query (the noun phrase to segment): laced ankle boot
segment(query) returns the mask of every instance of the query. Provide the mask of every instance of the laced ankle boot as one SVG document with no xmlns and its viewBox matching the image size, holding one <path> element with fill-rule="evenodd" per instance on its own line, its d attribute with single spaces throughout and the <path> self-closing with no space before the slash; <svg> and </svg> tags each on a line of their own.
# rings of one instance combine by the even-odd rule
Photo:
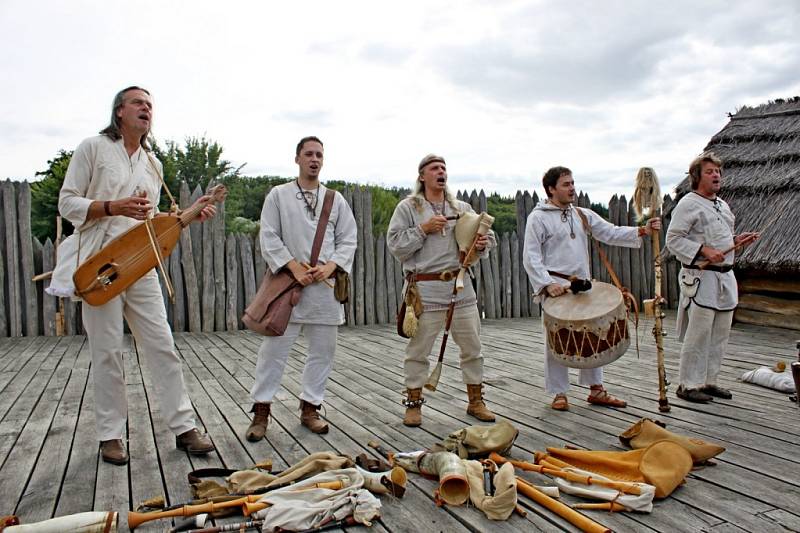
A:
<svg viewBox="0 0 800 533">
<path fill-rule="evenodd" d="M 407 398 L 402 402 L 406 409 L 403 421 L 403 424 L 410 427 L 418 427 L 422 424 L 421 409 L 421 405 L 426 402 L 422 396 L 422 388 L 416 388 L 412 389 L 410 387 L 407 391 Z"/>
<path fill-rule="evenodd" d="M 255 442 L 259 441 L 265 437 L 270 413 L 271 405 L 270 403 L 254 403 L 251 412 L 254 413 L 253 419 L 248 428 L 246 434 L 247 441 Z"/>
<path fill-rule="evenodd" d="M 480 384 L 467 384 L 468 400 L 467 414 L 471 415 L 480 420 L 486 422 L 494 422 L 496 418 L 494 414 L 489 410 L 484 401 L 482 391 L 482 383 Z"/>
<path fill-rule="evenodd" d="M 323 434 L 327 433 L 329 429 L 328 424 L 323 421 L 320 417 L 318 411 L 321 407 L 321 405 L 317 406 L 301 399 L 300 405 L 301 411 L 301 423 L 311 431 L 317 434 Z"/>
</svg>

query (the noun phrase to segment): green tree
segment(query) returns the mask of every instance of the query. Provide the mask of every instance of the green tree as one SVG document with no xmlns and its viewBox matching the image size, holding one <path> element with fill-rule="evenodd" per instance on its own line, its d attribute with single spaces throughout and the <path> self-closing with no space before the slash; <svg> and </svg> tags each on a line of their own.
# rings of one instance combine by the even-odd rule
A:
<svg viewBox="0 0 800 533">
<path fill-rule="evenodd" d="M 186 181 L 191 192 L 199 185 L 204 191 L 212 181 L 224 181 L 229 178 L 238 176 L 244 164 L 236 167 L 228 160 L 222 159 L 223 147 L 215 141 L 203 137 L 186 137 L 183 148 L 174 141 L 166 141 L 166 148 L 161 148 L 157 143 L 153 143 L 153 149 L 154 153 L 162 163 L 165 183 L 174 196 L 178 194 L 181 181 Z M 163 193 L 159 209 L 169 210 L 169 198 Z"/>
<path fill-rule="evenodd" d="M 58 214 L 58 198 L 73 152 L 61 149 L 55 157 L 47 162 L 48 166 L 46 170 L 36 172 L 35 176 L 42 176 L 41 180 L 31 183 L 31 219 L 32 233 L 39 241 L 44 242 L 48 237 L 54 239 L 56 234 L 56 218 Z M 72 225 L 64 219 L 63 231 L 64 235 L 70 235 L 73 230 Z"/>
</svg>

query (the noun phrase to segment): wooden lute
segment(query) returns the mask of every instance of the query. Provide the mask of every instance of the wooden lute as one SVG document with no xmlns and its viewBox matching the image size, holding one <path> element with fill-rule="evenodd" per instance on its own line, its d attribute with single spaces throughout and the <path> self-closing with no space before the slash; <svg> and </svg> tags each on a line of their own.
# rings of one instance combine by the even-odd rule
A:
<svg viewBox="0 0 800 533">
<path fill-rule="evenodd" d="M 114 239 L 78 267 L 73 276 L 76 294 L 87 303 L 94 306 L 103 305 L 129 287 L 162 262 L 173 250 L 180 236 L 181 231 L 197 218 L 204 207 L 223 201 L 227 193 L 224 185 L 217 185 L 208 191 L 209 199 L 196 204 L 179 214 L 160 215 L 140 223 Z M 155 245 L 160 253 L 156 254 Z"/>
</svg>

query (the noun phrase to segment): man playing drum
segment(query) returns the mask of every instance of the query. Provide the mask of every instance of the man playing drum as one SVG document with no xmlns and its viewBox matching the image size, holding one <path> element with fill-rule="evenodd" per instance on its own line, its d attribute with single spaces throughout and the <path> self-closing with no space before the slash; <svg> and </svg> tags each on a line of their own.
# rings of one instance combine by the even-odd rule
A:
<svg viewBox="0 0 800 533">
<path fill-rule="evenodd" d="M 542 183 L 548 198 L 537 205 L 528 217 L 524 242 L 523 263 L 535 295 L 542 301 L 563 295 L 570 289 L 570 276 L 584 281 L 591 277 L 588 250 L 589 238 L 582 222 L 582 215 L 595 238 L 605 244 L 635 248 L 641 246 L 641 237 L 660 228 L 660 219 L 652 217 L 643 228 L 615 226 L 590 210 L 571 206 L 576 198 L 574 182 L 571 170 L 560 166 L 549 169 L 543 176 Z M 552 409 L 564 411 L 568 409 L 567 392 L 569 388 L 568 367 L 555 359 L 550 346 L 545 341 L 545 384 L 547 393 L 556 395 L 551 404 Z M 610 395 L 604 388 L 602 366 L 592 368 L 580 368 L 579 384 L 590 386 L 589 403 L 615 407 L 626 407 L 626 402 Z"/>
<path fill-rule="evenodd" d="M 422 388 L 428 376 L 431 348 L 445 324 L 447 311 L 460 267 L 459 252 L 453 229 L 457 215 L 466 212 L 474 212 L 469 204 L 455 199 L 447 186 L 446 164 L 442 157 L 431 154 L 422 159 L 418 167 L 419 174 L 412 194 L 398 204 L 391 219 L 387 233 L 387 244 L 392 255 L 402 262 L 407 284 L 415 281 L 423 306 L 416 333 L 407 345 L 404 365 L 407 396 L 403 403 L 406 407 L 403 424 L 413 427 L 421 425 Z M 451 326 L 453 338 L 460 348 L 462 376 L 467 386 L 469 401 L 467 413 L 483 421 L 495 421 L 495 416 L 485 405 L 482 395 L 483 361 L 480 338 L 480 319 L 475 291 L 469 282 L 456 296 Z M 496 244 L 494 233 L 490 231 L 476 240 L 476 247 L 484 255 Z"/>
</svg>

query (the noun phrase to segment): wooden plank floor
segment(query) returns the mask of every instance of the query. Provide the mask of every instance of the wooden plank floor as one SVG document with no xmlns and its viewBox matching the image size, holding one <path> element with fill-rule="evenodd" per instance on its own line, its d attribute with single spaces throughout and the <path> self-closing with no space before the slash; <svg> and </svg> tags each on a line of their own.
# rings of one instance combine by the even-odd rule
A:
<svg viewBox="0 0 800 533">
<path fill-rule="evenodd" d="M 313 435 L 299 425 L 298 400 L 306 343 L 301 335 L 288 361 L 282 387 L 275 401 L 267 440 L 253 444 L 242 438 L 249 421 L 250 393 L 260 339 L 252 333 L 176 334 L 176 346 L 185 363 L 185 377 L 198 418 L 214 440 L 219 451 L 202 459 L 175 450 L 173 435 L 166 429 L 150 379 L 151 371 L 128 336 L 125 354 L 129 417 L 128 436 L 131 461 L 128 467 L 114 467 L 99 460 L 94 430 L 91 362 L 85 337 L 0 338 L 0 514 L 18 514 L 24 523 L 93 509 L 121 511 L 121 532 L 127 527 L 126 512 L 143 500 L 163 493 L 170 504 L 191 499 L 185 475 L 195 468 L 218 466 L 238 469 L 269 458 L 278 470 L 314 451 L 333 450 L 344 454 L 373 453 L 365 444 L 375 437 L 394 450 L 411 451 L 431 446 L 451 432 L 476 422 L 465 414 L 466 396 L 458 368 L 455 345 L 451 343 L 439 391 L 427 394 L 422 428 L 405 428 L 401 422 L 403 341 L 388 326 L 341 328 L 336 362 L 324 408 L 332 430 L 325 436 Z M 663 420 L 675 432 L 719 442 L 727 448 L 715 466 L 694 471 L 682 487 L 656 505 L 652 514 L 589 514 L 616 531 L 800 531 L 800 409 L 787 400 L 787 395 L 736 381 L 745 370 L 795 359 L 795 331 L 735 325 L 720 382 L 734 391 L 734 399 L 705 405 L 687 404 L 670 393 L 671 413 L 658 414 L 655 357 L 649 321 L 640 325 L 641 357 L 632 350 L 605 370 L 607 389 L 629 401 L 627 409 L 609 409 L 586 404 L 586 388 L 573 386 L 570 412 L 553 412 L 543 390 L 542 338 L 539 319 L 485 321 L 483 325 L 486 395 L 490 407 L 521 430 L 511 455 L 528 460 L 534 450 L 567 444 L 590 449 L 620 449 L 617 435 L 642 416 Z M 382 498 L 383 511 L 374 531 L 573 531 L 570 525 L 520 496 L 529 517 L 512 516 L 507 522 L 489 522 L 476 508 L 437 508 L 433 502 L 434 482 L 412 475 L 405 499 Z M 667 373 L 675 379 L 680 346 L 669 336 L 666 347 Z M 141 531 L 163 531 L 170 524 L 163 520 L 141 526 Z M 667 318 L 667 331 L 673 331 L 674 315 Z M 548 480 L 529 475 L 538 484 Z"/>
</svg>

